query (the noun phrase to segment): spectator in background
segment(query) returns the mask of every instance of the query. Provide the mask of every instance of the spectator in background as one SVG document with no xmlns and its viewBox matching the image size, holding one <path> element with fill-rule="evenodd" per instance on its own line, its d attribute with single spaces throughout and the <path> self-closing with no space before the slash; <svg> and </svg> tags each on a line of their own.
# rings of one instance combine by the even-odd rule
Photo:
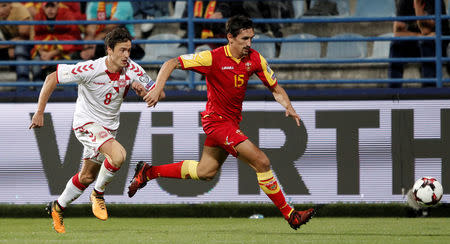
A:
<svg viewBox="0 0 450 244">
<path fill-rule="evenodd" d="M 89 20 L 133 20 L 133 9 L 131 3 L 128 1 L 106 1 L 104 2 L 88 2 L 86 9 L 86 18 Z M 119 26 L 118 24 L 94 24 L 86 26 L 85 40 L 104 40 L 105 36 L 113 29 Z M 80 53 L 74 55 L 72 59 L 81 59 L 86 60 L 99 58 L 105 56 L 105 49 L 103 44 L 99 45 L 85 45 Z M 133 45 L 131 55 L 131 59 L 141 59 L 145 54 L 144 50 L 138 45 Z M 136 35 L 133 24 L 124 25 L 134 39 Z"/>
<path fill-rule="evenodd" d="M 305 2 L 306 10 L 303 15 L 304 16 L 334 16 L 339 15 L 338 9 L 337 7 L 337 3 L 329 0 L 316 0 L 314 6 L 311 6 L 311 2 L 307 1 Z"/>
<path fill-rule="evenodd" d="M 152 1 L 133 1 L 131 2 L 133 9 L 133 15 L 135 19 L 151 19 L 155 17 L 157 18 L 165 16 L 169 16 L 169 1 L 164 2 Z M 154 24 L 152 23 L 145 23 L 140 26 L 144 38 L 148 37 L 151 33 L 152 28 L 153 30 Z"/>
<path fill-rule="evenodd" d="M 243 3 L 234 1 L 228 2 L 219 2 L 215 0 L 209 1 L 204 1 L 198 0 L 194 2 L 194 11 L 193 15 L 195 18 L 218 19 L 228 18 L 234 15 L 247 15 L 243 7 Z M 226 38 L 225 27 L 225 23 L 197 23 L 195 27 L 195 38 L 207 39 L 208 38 Z M 222 45 L 224 43 L 211 43 L 207 45 L 209 45 L 212 50 Z M 186 23 L 182 23 L 179 28 L 186 30 Z M 185 9 L 183 16 L 187 18 L 187 9 Z"/>
<path fill-rule="evenodd" d="M 28 21 L 32 20 L 31 16 L 26 7 L 19 3 L 1 2 L 0 5 L 0 20 L 15 21 Z M 30 25 L 0 25 L 0 40 L 18 41 L 23 40 L 30 40 L 31 30 Z M 25 61 L 30 59 L 30 46 L 24 45 L 0 45 L 0 60 L 8 60 Z M 30 69 L 29 66 L 23 65 L 16 66 L 17 81 L 29 81 L 29 73 Z"/>
<path fill-rule="evenodd" d="M 399 41 L 393 40 L 390 45 L 390 58 L 421 57 L 435 57 L 435 40 L 423 40 Z M 418 20 L 416 21 L 394 21 L 393 27 L 394 37 L 419 36 L 435 36 L 435 24 L 434 20 Z M 435 6 L 434 1 L 426 0 L 396 0 L 396 16 L 417 16 L 434 15 L 435 11 Z M 436 78 L 436 66 L 435 62 L 423 62 L 421 66 L 421 78 Z M 389 64 L 388 74 L 389 78 L 403 78 L 403 72 L 405 63 L 394 62 Z M 442 31 L 443 35 L 450 35 L 448 20 L 442 19 Z M 446 57 L 446 52 L 448 41 L 443 41 L 442 50 L 442 55 Z M 441 12 L 444 16 L 446 12 L 445 2 L 441 0 Z M 389 86 L 392 88 L 400 88 L 402 84 L 400 83 L 393 83 Z M 434 82 L 432 83 L 423 83 L 422 87 L 431 87 L 436 85 Z"/>
<path fill-rule="evenodd" d="M 63 7 L 67 7 L 68 10 L 73 16 L 75 20 L 84 20 L 86 19 L 86 15 L 81 10 L 81 4 L 78 2 L 60 2 L 59 5 Z M 35 15 L 39 12 L 39 10 L 42 6 L 43 2 L 27 2 L 23 3 L 30 13 L 33 19 L 35 19 Z"/>
<path fill-rule="evenodd" d="M 35 36 L 34 40 L 57 41 L 81 40 L 81 36 L 80 31 L 77 25 L 34 25 Z M 81 45 L 38 45 L 35 45 L 31 52 L 32 58 L 45 61 L 54 60 L 66 59 L 66 60 L 70 59 L 70 55 L 75 52 L 81 50 Z M 73 16 L 71 11 L 66 6 L 56 2 L 44 2 L 38 12 L 35 16 L 35 20 L 40 21 L 66 21 L 75 20 L 75 16 Z M 33 66 L 32 72 L 33 74 L 33 80 L 44 80 L 48 72 L 47 71 L 53 72 L 54 70 L 48 66 Z"/>
<path fill-rule="evenodd" d="M 279 18 L 277 19 L 286 18 L 294 18 L 293 7 L 292 0 L 281 0 L 277 1 L 243 1 L 243 7 L 248 14 L 249 14 L 251 18 Z M 272 23 L 270 24 L 262 24 L 256 25 L 257 29 L 264 33 L 272 32 L 271 35 L 278 38 L 283 36 L 283 33 L 281 32 L 282 24 L 278 23 Z"/>
</svg>

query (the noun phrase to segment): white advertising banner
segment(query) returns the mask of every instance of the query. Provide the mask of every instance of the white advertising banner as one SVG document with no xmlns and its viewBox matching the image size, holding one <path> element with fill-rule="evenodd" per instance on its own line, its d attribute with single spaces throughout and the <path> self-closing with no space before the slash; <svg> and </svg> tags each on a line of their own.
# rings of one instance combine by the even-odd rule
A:
<svg viewBox="0 0 450 244">
<path fill-rule="evenodd" d="M 400 101 L 378 100 L 374 101 L 292 101 L 302 120 L 302 127 L 296 127 L 293 119 L 285 118 L 283 109 L 277 102 L 259 101 L 244 102 L 241 130 L 270 157 L 274 171 L 290 203 L 375 202 L 405 202 L 405 194 L 417 178 L 424 176 L 434 176 L 444 185 L 444 196 L 441 202 L 450 202 L 450 100 L 410 100 Z M 204 136 L 199 120 L 199 112 L 203 111 L 206 102 L 159 102 L 156 108 L 147 108 L 145 103 L 123 103 L 121 111 L 121 123 L 117 138 L 128 151 L 127 160 L 114 180 L 109 186 L 106 197 L 107 202 L 124 203 L 194 203 L 217 202 L 271 202 L 258 187 L 255 174 L 248 166 L 231 156 L 224 163 L 220 172 L 212 182 L 195 182 L 191 180 L 161 179 L 151 181 L 132 198 L 127 197 L 127 187 L 133 175 L 136 163 L 141 160 L 149 161 L 156 165 L 190 159 L 199 160 Z M 43 203 L 57 198 L 64 188 L 67 181 L 80 169 L 82 147 L 73 135 L 72 122 L 75 103 L 49 103 L 46 108 L 45 127 L 29 130 L 30 119 L 36 108 L 36 103 L 2 103 L 0 109 L 0 203 Z M 88 203 L 93 184 L 73 203 Z"/>
</svg>

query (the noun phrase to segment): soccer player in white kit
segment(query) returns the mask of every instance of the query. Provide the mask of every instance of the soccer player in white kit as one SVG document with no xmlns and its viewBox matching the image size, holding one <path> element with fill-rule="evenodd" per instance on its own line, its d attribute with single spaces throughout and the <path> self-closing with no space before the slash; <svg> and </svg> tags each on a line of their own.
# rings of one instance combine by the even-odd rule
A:
<svg viewBox="0 0 450 244">
<path fill-rule="evenodd" d="M 126 152 L 122 145 L 114 139 L 119 126 L 120 106 L 130 87 L 141 97 L 146 95 L 150 85 L 154 83 L 141 67 L 129 58 L 130 54 L 132 37 L 126 29 L 119 27 L 107 34 L 105 41 L 107 56 L 97 59 L 71 65 L 61 64 L 57 66 L 57 70 L 47 76 L 39 97 L 37 110 L 32 118 L 30 129 L 42 127 L 45 107 L 50 96 L 58 83 L 78 83 L 78 95 L 73 122 L 73 129 L 77 138 L 84 145 L 82 169 L 68 181 L 65 189 L 58 199 L 49 203 L 47 209 L 53 220 L 53 228 L 59 233 L 65 233 L 65 227 L 63 221 L 63 211 L 71 202 L 78 198 L 89 185 L 97 178 L 95 186 L 90 198 L 94 215 L 101 220 L 106 220 L 108 216 L 103 195 L 107 184 L 110 182 L 126 158 Z"/>
</svg>

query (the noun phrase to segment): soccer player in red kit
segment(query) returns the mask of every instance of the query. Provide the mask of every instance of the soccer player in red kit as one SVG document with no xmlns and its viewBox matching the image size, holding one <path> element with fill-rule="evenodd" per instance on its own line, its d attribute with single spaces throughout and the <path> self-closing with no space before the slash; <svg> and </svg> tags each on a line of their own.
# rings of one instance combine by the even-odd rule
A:
<svg viewBox="0 0 450 244">
<path fill-rule="evenodd" d="M 270 161 L 263 151 L 253 144 L 239 128 L 239 124 L 242 118 L 241 113 L 248 81 L 252 74 L 256 74 L 272 93 L 276 101 L 286 109 L 285 114 L 293 118 L 300 127 L 300 118 L 293 107 L 285 90 L 278 84 L 273 71 L 269 67 L 266 60 L 256 51 L 250 48 L 254 34 L 253 22 L 250 18 L 242 16 L 234 16 L 227 21 L 226 28 L 228 44 L 213 50 L 184 55 L 169 60 L 164 63 L 157 77 L 155 88 L 146 95 L 144 99 L 150 107 L 156 105 L 159 95 L 162 91 L 168 78 L 175 68 L 195 71 L 206 76 L 207 90 L 207 99 L 206 110 L 201 113 L 203 129 L 207 136 L 200 161 L 186 160 L 176 163 L 154 166 L 142 161 L 137 164 L 134 177 L 128 191 L 129 197 L 134 196 L 137 190 L 145 186 L 148 181 L 158 177 L 204 180 L 209 180 L 213 178 L 229 154 L 249 164 L 256 172 L 259 185 L 266 194 L 278 208 L 293 229 L 297 229 L 311 219 L 315 212 L 313 208 L 303 211 L 297 211 L 288 205 L 277 181 L 271 170 Z"/>
</svg>

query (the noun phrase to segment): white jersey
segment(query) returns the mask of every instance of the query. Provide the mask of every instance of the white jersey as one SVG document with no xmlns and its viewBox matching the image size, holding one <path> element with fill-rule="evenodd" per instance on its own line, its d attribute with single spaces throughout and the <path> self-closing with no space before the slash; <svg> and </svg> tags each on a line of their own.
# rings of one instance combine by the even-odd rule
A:
<svg viewBox="0 0 450 244">
<path fill-rule="evenodd" d="M 119 126 L 120 109 L 122 102 L 128 91 L 132 83 L 136 81 L 147 82 L 152 80 L 139 65 L 129 59 L 128 61 L 129 65 L 124 68 L 122 72 L 112 73 L 107 70 L 106 63 L 106 56 L 96 60 L 92 60 L 78 63 L 74 65 L 61 64 L 57 66 L 57 80 L 60 84 L 78 82 L 78 97 L 76 103 L 76 109 L 74 114 L 73 129 L 80 127 L 88 123 L 95 122 L 110 130 L 116 130 Z"/>
</svg>

